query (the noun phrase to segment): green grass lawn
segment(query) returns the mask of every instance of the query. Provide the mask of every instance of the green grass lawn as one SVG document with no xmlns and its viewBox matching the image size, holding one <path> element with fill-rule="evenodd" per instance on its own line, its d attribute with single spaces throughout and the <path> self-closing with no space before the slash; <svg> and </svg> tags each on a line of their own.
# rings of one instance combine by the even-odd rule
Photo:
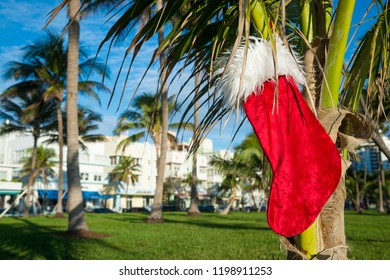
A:
<svg viewBox="0 0 390 280">
<path fill-rule="evenodd" d="M 221 216 L 217 213 L 205 214 L 199 217 L 188 217 L 185 213 L 177 212 L 164 213 L 165 224 L 146 224 L 147 213 L 101 214 L 87 214 L 87 221 L 90 229 L 96 232 L 110 234 L 110 237 L 95 239 L 83 239 L 65 238 L 60 234 L 67 229 L 67 219 L 55 219 L 51 217 L 34 217 L 29 219 L 17 218 L 0 218 L 0 259 L 100 259 L 104 260 L 113 259 L 178 259 L 182 260 L 249 259 L 285 259 L 285 252 L 280 248 L 278 236 L 271 231 L 267 224 L 264 212 L 241 213 L 233 212 L 226 216 Z M 390 259 L 390 215 L 380 215 L 374 212 L 361 215 L 346 211 L 346 231 L 348 244 L 350 248 L 349 257 L 353 259 Z"/>
</svg>

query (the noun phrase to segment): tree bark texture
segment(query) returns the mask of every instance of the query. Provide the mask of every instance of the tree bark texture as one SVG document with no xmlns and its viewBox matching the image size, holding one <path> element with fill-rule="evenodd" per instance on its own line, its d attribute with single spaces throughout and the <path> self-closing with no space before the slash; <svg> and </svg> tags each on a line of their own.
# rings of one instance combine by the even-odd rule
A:
<svg viewBox="0 0 390 280">
<path fill-rule="evenodd" d="M 32 158 L 31 163 L 31 168 L 28 180 L 27 187 L 27 191 L 26 195 L 24 199 L 24 203 L 23 216 L 24 218 L 28 218 L 29 216 L 31 205 L 31 201 L 33 193 L 33 185 L 35 182 L 35 178 L 37 151 L 37 144 L 39 136 L 34 134 L 33 137 L 34 137 L 33 150 Z"/>
<path fill-rule="evenodd" d="M 231 196 L 229 198 L 229 202 L 227 206 L 220 214 L 223 215 L 227 215 L 229 213 L 230 209 L 233 205 L 234 201 L 235 202 L 237 190 L 237 187 L 233 187 L 232 190 Z"/>
<path fill-rule="evenodd" d="M 63 118 L 62 114 L 61 107 L 62 100 L 58 100 L 57 103 L 57 110 L 58 132 L 58 138 L 59 154 L 58 175 L 58 195 L 56 211 L 56 217 L 63 217 L 63 206 L 62 202 L 63 196 L 62 191 L 63 193 Z"/>
<path fill-rule="evenodd" d="M 357 213 L 363 213 L 363 211 L 360 206 L 360 192 L 359 183 L 357 175 L 356 170 L 353 170 L 353 174 L 355 182 L 355 189 L 356 193 L 355 200 L 355 205 Z"/>
<path fill-rule="evenodd" d="M 166 70 L 166 61 L 165 54 L 160 55 L 160 84 L 161 82 L 160 95 L 161 101 L 162 113 L 161 146 L 160 155 L 157 155 L 158 159 L 156 187 L 152 211 L 147 221 L 151 223 L 160 223 L 164 221 L 162 212 L 163 190 L 164 175 L 165 171 L 166 155 L 168 147 L 168 96 L 166 80 L 167 71 Z M 160 45 L 163 42 L 164 38 L 164 30 L 163 28 L 158 31 L 158 41 Z M 156 4 L 157 6 L 157 11 L 161 10 L 163 5 L 163 0 L 158 0 Z"/>
<path fill-rule="evenodd" d="M 71 0 L 68 5 L 68 15 L 70 23 L 68 33 L 68 52 L 67 57 L 68 61 L 67 78 L 67 100 L 66 104 L 67 124 L 67 147 L 68 145 L 67 162 L 68 192 L 69 199 L 68 200 L 69 208 L 68 231 L 74 231 L 89 230 L 85 220 L 80 180 L 78 144 L 79 139 L 77 103 L 78 101 L 78 71 L 79 49 L 80 23 L 80 16 L 79 12 L 80 8 L 80 0 Z"/>
<path fill-rule="evenodd" d="M 198 207 L 199 203 L 198 195 L 197 190 L 197 181 L 198 183 L 197 168 L 198 162 L 197 151 L 195 150 L 193 154 L 192 163 L 192 171 L 191 194 L 191 201 L 190 206 L 188 211 L 188 215 L 193 216 L 198 216 L 201 214 Z M 194 112 L 193 135 L 193 142 L 195 138 L 196 140 L 196 134 L 199 124 L 199 102 L 195 101 L 194 106 Z M 195 73 L 195 85 L 196 89 L 195 94 L 195 100 L 198 100 L 197 99 L 198 90 L 199 84 L 199 73 Z"/>
</svg>

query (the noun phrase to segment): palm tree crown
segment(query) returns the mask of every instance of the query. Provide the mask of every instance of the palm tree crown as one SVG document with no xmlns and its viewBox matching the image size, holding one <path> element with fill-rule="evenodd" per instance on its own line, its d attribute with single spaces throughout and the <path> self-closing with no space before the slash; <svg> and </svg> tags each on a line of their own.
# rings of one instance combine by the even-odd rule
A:
<svg viewBox="0 0 390 280">
<path fill-rule="evenodd" d="M 158 152 L 157 155 L 158 158 L 160 149 L 162 128 L 161 123 L 162 123 L 161 104 L 157 99 L 158 95 L 156 94 L 145 93 L 138 96 L 134 99 L 131 110 L 127 110 L 121 114 L 118 120 L 118 123 L 114 131 L 114 134 L 118 135 L 124 132 L 127 132 L 131 130 L 141 130 L 122 140 L 118 145 L 117 150 L 124 150 L 127 145 L 140 139 L 151 136 Z M 169 111 L 172 115 L 177 109 L 175 102 L 175 96 L 171 96 L 169 99 Z M 171 133 L 169 136 L 171 141 L 177 141 Z"/>
<path fill-rule="evenodd" d="M 39 87 L 35 87 L 30 91 L 26 93 L 25 91 L 20 92 L 18 87 L 11 87 L 4 92 L 0 97 L 0 101 L 2 109 L 0 112 L 0 119 L 6 121 L 6 125 L 2 126 L 0 130 L 0 134 L 6 134 L 14 132 L 19 132 L 31 134 L 35 138 L 37 139 L 43 135 L 55 129 L 56 123 L 56 117 L 54 109 L 54 102 L 44 102 L 43 97 L 43 90 Z M 12 90 L 12 98 L 8 93 Z"/>
<path fill-rule="evenodd" d="M 114 168 L 111 172 L 112 177 L 112 181 L 120 181 L 125 182 L 128 186 L 130 183 L 134 184 L 138 179 L 138 175 L 140 171 L 140 164 L 136 163 L 135 159 L 129 156 L 121 156 L 119 162 Z"/>
<path fill-rule="evenodd" d="M 47 186 L 48 176 L 52 176 L 56 173 L 53 168 L 56 164 L 53 160 L 56 155 L 54 149 L 49 149 L 42 146 L 39 146 L 37 149 L 36 166 L 34 172 L 35 178 L 41 174 L 44 184 Z M 31 174 L 32 160 L 32 154 L 33 150 L 31 147 L 28 151 L 30 156 L 23 158 L 19 162 L 23 164 L 23 171 L 22 175 L 27 175 Z"/>
</svg>

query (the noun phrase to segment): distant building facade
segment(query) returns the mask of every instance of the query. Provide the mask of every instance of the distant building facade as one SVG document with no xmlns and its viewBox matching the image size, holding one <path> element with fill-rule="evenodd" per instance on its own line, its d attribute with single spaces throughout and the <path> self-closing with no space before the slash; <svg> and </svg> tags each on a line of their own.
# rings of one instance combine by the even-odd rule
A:
<svg viewBox="0 0 390 280">
<path fill-rule="evenodd" d="M 124 209 L 146 207 L 152 205 L 155 192 L 157 172 L 156 149 L 154 144 L 146 142 L 138 142 L 132 143 L 122 151 L 117 150 L 118 143 L 127 136 L 113 136 L 107 138 L 107 142 L 93 143 L 86 143 L 87 150 L 79 149 L 79 156 L 81 184 L 85 207 L 100 205 L 120 211 Z M 16 133 L 0 136 L 0 181 L 3 181 L 3 185 L 11 186 L 11 181 L 19 179 L 22 166 L 19 162 L 24 157 L 28 156 L 28 149 L 34 145 L 32 137 Z M 168 148 L 166 166 L 165 179 L 174 178 L 183 191 L 181 195 L 185 203 L 189 205 L 190 186 L 186 179 L 192 173 L 192 156 L 189 156 L 189 143 L 171 143 Z M 217 186 L 222 182 L 222 176 L 208 164 L 213 154 L 232 156 L 232 152 L 213 152 L 211 139 L 206 139 L 199 150 L 197 161 L 198 193 L 200 198 L 208 198 L 213 191 L 209 188 Z M 122 156 L 132 156 L 141 168 L 135 183 L 128 186 L 123 182 L 114 182 L 110 174 Z M 34 187 L 36 194 L 41 199 L 48 197 L 53 200 L 51 206 L 55 206 L 58 187 L 58 176 L 51 176 L 47 185 L 43 185 L 42 178 L 38 177 Z M 20 182 L 13 186 L 12 193 L 5 187 L 0 186 L 0 208 L 8 206 L 6 201 L 11 202 L 23 187 Z M 66 154 L 68 149 L 64 146 L 64 161 L 63 165 L 65 198 L 67 189 Z M 46 147 L 54 149 L 58 155 L 58 144 L 51 144 Z M 43 138 L 39 140 L 38 145 L 46 146 Z M 58 164 L 58 156 L 52 160 Z M 58 173 L 57 166 L 53 168 Z M 212 169 L 213 176 L 209 176 Z M 172 195 L 179 195 L 177 192 Z"/>
</svg>

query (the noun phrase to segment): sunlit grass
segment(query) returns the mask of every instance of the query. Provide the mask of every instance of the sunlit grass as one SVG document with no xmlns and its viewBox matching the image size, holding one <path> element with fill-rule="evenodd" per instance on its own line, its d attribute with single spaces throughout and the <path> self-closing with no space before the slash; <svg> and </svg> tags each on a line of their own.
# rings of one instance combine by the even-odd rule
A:
<svg viewBox="0 0 390 280">
<path fill-rule="evenodd" d="M 226 216 L 222 216 L 217 213 L 207 214 L 197 217 L 190 217 L 181 212 L 164 213 L 165 224 L 146 224 L 147 213 L 103 214 L 87 214 L 87 221 L 90 228 L 96 232 L 110 234 L 109 238 L 91 239 L 72 239 L 63 237 L 62 233 L 67 229 L 67 219 L 55 219 L 51 217 L 36 217 L 28 219 L 16 218 L 1 218 L 0 223 L 0 259 L 130 259 L 192 259 L 196 260 L 233 259 L 285 259 L 285 252 L 280 248 L 278 236 L 271 231 L 267 224 L 264 212 L 239 213 L 233 212 Z M 353 259 L 390 259 L 390 215 L 381 215 L 374 213 L 360 215 L 350 212 L 346 212 L 346 228 L 348 245 L 351 249 L 348 256 Z"/>
</svg>

